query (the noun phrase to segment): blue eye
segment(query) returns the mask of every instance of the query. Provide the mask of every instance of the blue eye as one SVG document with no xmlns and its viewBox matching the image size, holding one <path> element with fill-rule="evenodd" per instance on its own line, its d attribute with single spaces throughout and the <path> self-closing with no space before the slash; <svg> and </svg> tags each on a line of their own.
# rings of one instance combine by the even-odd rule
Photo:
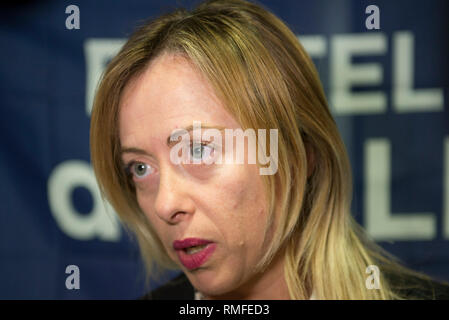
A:
<svg viewBox="0 0 449 320">
<path fill-rule="evenodd" d="M 203 161 L 208 158 L 211 157 L 211 154 L 214 150 L 214 148 L 206 144 L 202 143 L 193 143 L 191 146 L 190 151 L 192 158 L 195 160 Z"/>
<path fill-rule="evenodd" d="M 138 179 L 142 179 L 143 178 L 149 174 L 153 172 L 153 168 L 147 164 L 140 162 L 134 162 L 129 165 L 129 172 Z"/>
</svg>

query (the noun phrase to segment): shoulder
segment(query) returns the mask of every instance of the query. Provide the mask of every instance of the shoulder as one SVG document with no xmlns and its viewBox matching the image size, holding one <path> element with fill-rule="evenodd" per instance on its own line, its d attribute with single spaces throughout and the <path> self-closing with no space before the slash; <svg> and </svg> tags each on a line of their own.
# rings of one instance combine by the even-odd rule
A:
<svg viewBox="0 0 449 320">
<path fill-rule="evenodd" d="M 195 292 L 193 287 L 184 273 L 182 273 L 167 283 L 148 293 L 141 297 L 140 300 L 193 300 Z"/>
<path fill-rule="evenodd" d="M 437 281 L 437 280 L 426 277 L 422 277 L 414 275 L 396 275 L 390 277 L 390 284 L 395 292 L 406 299 L 427 300 L 449 300 L 449 284 L 444 282 Z"/>
</svg>

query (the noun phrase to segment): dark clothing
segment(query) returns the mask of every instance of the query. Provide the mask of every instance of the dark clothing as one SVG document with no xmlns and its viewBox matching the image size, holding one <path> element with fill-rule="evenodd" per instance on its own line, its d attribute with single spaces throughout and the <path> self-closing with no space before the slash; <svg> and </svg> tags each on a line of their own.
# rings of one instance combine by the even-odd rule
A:
<svg viewBox="0 0 449 320">
<path fill-rule="evenodd" d="M 400 293 L 403 297 L 411 299 L 430 300 L 449 300 L 449 285 L 435 281 L 427 281 L 414 277 L 407 276 L 409 277 L 391 277 L 390 280 L 392 286 L 396 292 Z M 195 291 L 193 287 L 186 276 L 182 273 L 167 283 L 142 297 L 139 299 L 148 300 L 194 300 Z"/>
<path fill-rule="evenodd" d="M 390 284 L 394 291 L 407 299 L 418 300 L 449 300 L 449 284 L 440 282 L 433 280 L 426 280 L 413 276 L 397 275 L 388 277 L 390 282 Z"/>
<path fill-rule="evenodd" d="M 180 275 L 171 280 L 167 283 L 148 293 L 144 296 L 139 298 L 145 300 L 194 300 L 195 291 L 193 287 L 183 272 Z"/>
</svg>

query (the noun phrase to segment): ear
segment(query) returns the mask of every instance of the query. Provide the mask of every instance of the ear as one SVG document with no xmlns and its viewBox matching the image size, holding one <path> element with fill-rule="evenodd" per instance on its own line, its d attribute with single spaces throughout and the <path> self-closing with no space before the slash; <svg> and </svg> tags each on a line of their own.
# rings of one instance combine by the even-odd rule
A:
<svg viewBox="0 0 449 320">
<path fill-rule="evenodd" d="M 310 143 L 311 142 L 305 141 L 304 143 L 306 151 L 307 159 L 307 178 L 308 178 L 313 174 L 315 167 L 315 154 L 314 149 Z"/>
</svg>

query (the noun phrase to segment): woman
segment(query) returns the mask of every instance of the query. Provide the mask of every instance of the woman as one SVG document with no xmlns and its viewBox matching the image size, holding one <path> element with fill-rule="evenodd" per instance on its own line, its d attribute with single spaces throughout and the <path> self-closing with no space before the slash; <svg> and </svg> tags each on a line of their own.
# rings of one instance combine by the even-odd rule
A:
<svg viewBox="0 0 449 320">
<path fill-rule="evenodd" d="M 351 180 L 350 167 L 344 146 L 330 112 L 314 65 L 293 33 L 275 16 L 258 5 L 238 0 L 204 2 L 190 12 L 180 9 L 149 22 L 136 31 L 108 66 L 97 91 L 91 121 L 91 146 L 92 162 L 101 190 L 126 225 L 135 233 L 149 274 L 155 265 L 182 270 L 182 275 L 145 298 L 194 298 L 194 293 L 205 299 L 371 299 L 442 298 L 448 288 L 402 267 L 365 236 L 350 214 Z M 237 135 L 245 131 L 246 145 L 229 145 L 231 139 L 223 138 L 224 132 Z M 379 273 L 372 283 L 366 270 L 373 266 Z M 264 156 L 249 161 L 255 146 Z M 243 163 L 234 160 L 230 154 L 248 155 Z M 257 136 L 255 145 L 252 133 L 275 132 L 273 136 Z M 199 125 L 209 131 L 205 134 L 197 130 Z M 260 173 L 269 164 L 270 170 Z"/>
</svg>

